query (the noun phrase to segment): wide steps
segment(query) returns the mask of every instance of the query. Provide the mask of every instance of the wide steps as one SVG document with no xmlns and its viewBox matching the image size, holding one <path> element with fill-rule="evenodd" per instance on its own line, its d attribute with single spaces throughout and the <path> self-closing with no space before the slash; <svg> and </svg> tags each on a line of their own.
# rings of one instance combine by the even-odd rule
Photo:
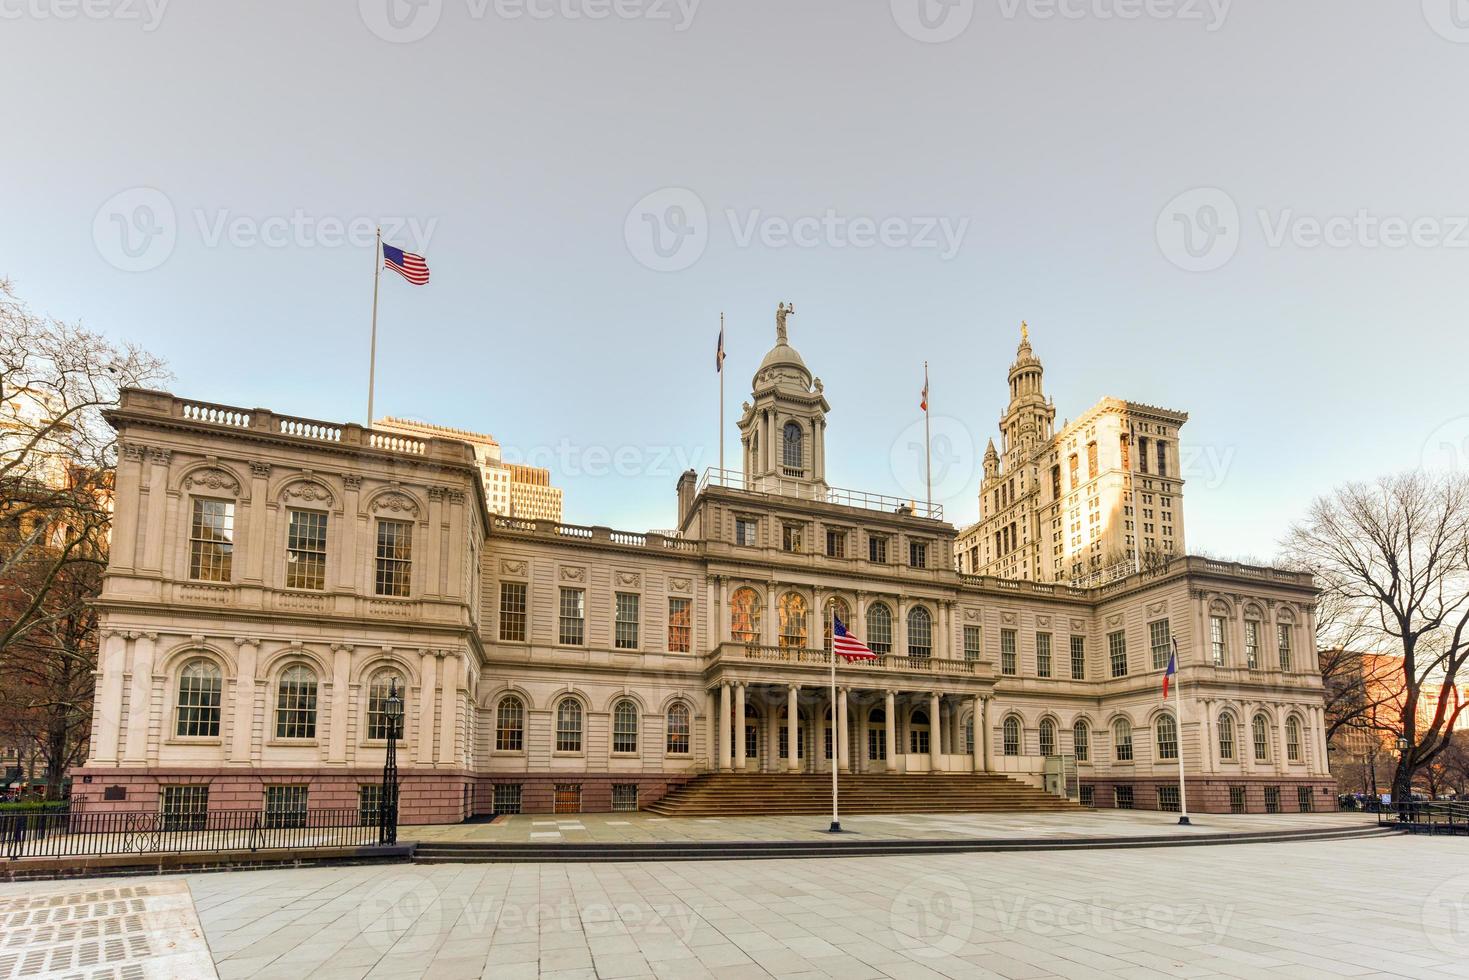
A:
<svg viewBox="0 0 1469 980">
<path fill-rule="evenodd" d="M 1077 810 L 1079 805 L 999 774 L 877 774 L 841 776 L 839 782 L 842 812 L 857 814 L 920 812 L 954 813 Z M 831 807 L 831 783 L 829 774 L 718 773 L 698 777 L 643 809 L 666 816 L 801 815 L 826 813 Z"/>
</svg>

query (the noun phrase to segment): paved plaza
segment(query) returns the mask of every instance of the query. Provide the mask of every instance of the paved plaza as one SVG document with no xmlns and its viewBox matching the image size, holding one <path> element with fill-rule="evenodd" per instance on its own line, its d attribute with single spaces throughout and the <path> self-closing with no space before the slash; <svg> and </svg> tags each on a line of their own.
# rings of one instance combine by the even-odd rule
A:
<svg viewBox="0 0 1469 980">
<path fill-rule="evenodd" d="M 1462 839 L 1389 836 L 1354 840 L 1130 850 L 677 863 L 406 865 L 216 873 L 161 879 L 187 882 L 221 978 L 345 978 L 693 977 L 1061 977 L 1469 976 L 1469 854 Z M 0 884 L 0 900 L 76 888 L 75 883 Z"/>
</svg>

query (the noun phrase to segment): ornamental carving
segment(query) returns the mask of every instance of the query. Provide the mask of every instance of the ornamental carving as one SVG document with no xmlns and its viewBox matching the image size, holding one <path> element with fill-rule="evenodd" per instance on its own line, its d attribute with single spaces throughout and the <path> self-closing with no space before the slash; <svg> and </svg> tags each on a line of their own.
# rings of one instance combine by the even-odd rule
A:
<svg viewBox="0 0 1469 980">
<path fill-rule="evenodd" d="M 1164 600 L 1148 604 L 1147 609 L 1147 615 L 1151 617 L 1161 616 L 1167 612 L 1167 602 Z"/>
<path fill-rule="evenodd" d="M 1106 623 L 1109 628 L 1117 627 L 1123 625 L 1123 614 L 1119 613 L 1117 614 L 1109 615 L 1106 619 Z"/>
<path fill-rule="evenodd" d="M 454 489 L 446 491 L 447 498 L 450 503 L 456 505 L 460 505 L 464 503 L 466 499 L 465 491 Z"/>
<path fill-rule="evenodd" d="M 527 562 L 523 560 L 518 560 L 502 559 L 500 563 L 500 574 L 503 576 L 525 576 L 527 571 Z"/>
<path fill-rule="evenodd" d="M 618 585 L 629 587 L 638 587 L 641 583 L 641 574 L 636 572 L 619 571 L 615 573 L 615 579 Z"/>
<path fill-rule="evenodd" d="M 321 503 L 329 505 L 333 502 L 333 496 L 329 490 L 317 483 L 308 481 L 297 481 L 286 486 L 281 492 L 281 499 L 286 502 Z"/>
<path fill-rule="evenodd" d="M 360 489 L 362 482 L 362 476 L 354 474 L 350 474 L 343 477 L 343 482 L 346 489 L 350 491 L 355 491 Z"/>
<path fill-rule="evenodd" d="M 1038 615 L 1036 618 L 1036 624 L 1039 629 L 1050 629 L 1052 625 L 1052 617 L 1048 615 Z"/>
<path fill-rule="evenodd" d="M 586 581 L 586 568 L 577 566 L 567 566 L 561 568 L 561 580 L 569 582 L 582 583 Z"/>
<path fill-rule="evenodd" d="M 671 577 L 669 581 L 669 586 L 671 591 L 681 593 L 688 593 L 691 591 L 692 581 L 690 578 L 682 577 Z"/>
<path fill-rule="evenodd" d="M 141 444 L 135 443 L 124 443 L 122 447 L 123 456 L 126 460 L 140 462 L 143 460 L 147 447 Z"/>
<path fill-rule="evenodd" d="M 1005 625 L 1010 626 L 1014 626 L 1018 625 L 1018 617 L 1016 613 L 1012 612 L 1001 612 L 1001 622 Z"/>
<path fill-rule="evenodd" d="M 264 462 L 251 462 L 250 465 L 251 472 L 253 477 L 263 479 L 269 476 L 271 469 L 271 464 Z"/>
<path fill-rule="evenodd" d="M 374 499 L 373 506 L 374 511 L 386 511 L 394 513 L 406 513 L 415 516 L 419 515 L 419 506 L 413 499 L 405 494 L 397 492 L 388 492 Z"/>
<path fill-rule="evenodd" d="M 221 469 L 208 468 L 195 471 L 186 479 L 185 485 L 190 488 L 201 488 L 213 491 L 224 491 L 234 495 L 239 495 L 239 483 L 232 475 Z"/>
<path fill-rule="evenodd" d="M 1072 618 L 1070 622 L 1071 631 L 1080 632 L 1084 630 L 1085 626 L 1084 620 L 1076 618 Z"/>
<path fill-rule="evenodd" d="M 981 618 L 981 611 L 977 609 L 964 609 L 964 618 L 966 622 L 980 622 Z"/>
</svg>

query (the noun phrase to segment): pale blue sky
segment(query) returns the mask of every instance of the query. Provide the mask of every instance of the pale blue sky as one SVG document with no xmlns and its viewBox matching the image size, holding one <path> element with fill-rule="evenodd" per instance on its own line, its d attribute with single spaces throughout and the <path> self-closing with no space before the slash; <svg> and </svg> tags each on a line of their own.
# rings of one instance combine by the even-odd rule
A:
<svg viewBox="0 0 1469 980">
<path fill-rule="evenodd" d="M 1469 16 L 1451 19 L 1453 0 L 1156 3 L 1163 16 L 1120 19 L 1130 0 L 1062 0 L 1008 0 L 942 9 L 935 0 L 706 0 L 691 10 L 663 0 L 620 0 L 631 18 L 581 19 L 599 0 L 429 0 L 384 19 L 387 0 L 332 4 L 112 4 L 107 18 L 69 17 L 65 0 L 0 0 L 0 60 L 10 94 L 0 172 L 0 268 L 35 308 L 138 342 L 169 359 L 183 395 L 336 420 L 363 416 L 372 250 L 308 230 L 262 245 L 294 213 L 340 221 L 409 218 L 428 228 L 429 287 L 383 280 L 378 410 L 493 432 L 507 448 L 552 464 L 572 521 L 634 528 L 670 526 L 677 470 L 716 461 L 714 343 L 720 310 L 728 314 L 728 460 L 738 460 L 733 420 L 772 334 L 775 303 L 795 301 L 792 337 L 831 399 L 827 474 L 835 485 L 921 497 L 921 475 L 906 452 L 927 357 L 939 429 L 959 451 L 938 495 L 957 524 L 974 518 L 977 477 L 963 451 L 993 435 L 1021 319 L 1027 319 L 1060 417 L 1073 417 L 1106 394 L 1190 411 L 1183 447 L 1197 458 L 1185 496 L 1190 549 L 1269 557 L 1289 521 L 1331 484 L 1408 467 L 1469 434 L 1464 312 L 1469 210 Z M 666 219 L 671 187 L 691 191 L 708 216 L 668 271 L 654 271 L 637 206 L 647 196 Z M 781 223 L 832 212 L 842 224 L 807 247 L 781 242 Z M 844 248 L 847 222 L 894 220 L 890 245 Z M 954 256 L 922 246 L 927 217 L 965 230 Z M 1311 221 L 1362 213 L 1333 246 L 1314 244 Z M 1420 221 L 1407 245 L 1382 246 L 1375 222 Z M 124 238 L 168 223 L 174 237 Z"/>
</svg>

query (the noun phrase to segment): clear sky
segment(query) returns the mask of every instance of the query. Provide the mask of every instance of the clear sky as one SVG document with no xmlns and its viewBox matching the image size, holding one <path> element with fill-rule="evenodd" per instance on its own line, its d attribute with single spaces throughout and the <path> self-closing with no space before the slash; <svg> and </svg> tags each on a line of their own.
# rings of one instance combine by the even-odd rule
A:
<svg viewBox="0 0 1469 980">
<path fill-rule="evenodd" d="M 1021 319 L 1026 319 L 1061 421 L 1108 394 L 1187 411 L 1189 548 L 1270 558 L 1286 525 L 1332 484 L 1444 459 L 1469 436 L 1464 287 L 1469 260 L 1469 14 L 1448 0 L 702 0 L 442 0 L 220 4 L 117 0 L 0 0 L 0 65 L 9 91 L 0 164 L 0 268 L 35 309 L 141 343 L 169 360 L 182 395 L 327 419 L 360 421 L 364 413 L 374 223 L 396 228 L 393 243 L 426 253 L 434 279 L 421 289 L 389 276 L 381 286 L 378 411 L 493 432 L 512 455 L 550 465 L 567 494 L 566 519 L 635 529 L 671 526 L 677 472 L 717 462 L 715 348 L 720 311 L 728 314 L 728 461 L 739 460 L 734 422 L 755 366 L 773 341 L 776 302 L 795 302 L 790 334 L 830 398 L 828 480 L 840 486 L 922 498 L 922 472 L 912 448 L 925 358 L 941 451 L 935 493 L 957 524 L 976 516 L 977 454 L 995 431 Z"/>
</svg>

